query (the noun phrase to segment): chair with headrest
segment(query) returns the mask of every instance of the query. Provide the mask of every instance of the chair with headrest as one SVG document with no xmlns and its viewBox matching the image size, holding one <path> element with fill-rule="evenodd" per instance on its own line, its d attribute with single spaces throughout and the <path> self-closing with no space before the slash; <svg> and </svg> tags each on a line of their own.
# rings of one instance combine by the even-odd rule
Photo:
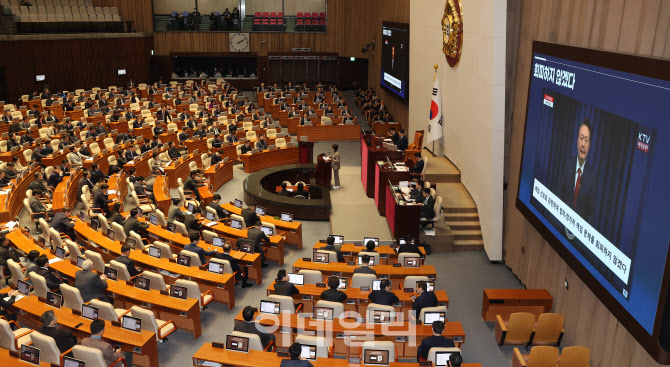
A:
<svg viewBox="0 0 670 367">
<path fill-rule="evenodd" d="M 331 345 L 325 337 L 319 336 L 296 335 L 295 342 L 297 343 L 316 346 L 316 358 L 332 358 L 334 350 Z"/>
<path fill-rule="evenodd" d="M 145 270 L 142 274 L 141 276 L 149 279 L 150 281 L 150 288 L 153 289 L 160 291 L 166 291 L 167 287 L 163 278 L 162 274 L 157 273 Z"/>
<path fill-rule="evenodd" d="M 136 232 L 131 230 L 129 233 L 130 237 L 131 238 L 135 240 L 135 247 L 134 249 L 142 251 L 143 250 L 149 246 L 144 246 L 143 238 L 137 233 Z"/>
<path fill-rule="evenodd" d="M 74 358 L 83 361 L 87 367 L 105 367 L 122 366 L 126 363 L 124 358 L 120 357 L 108 366 L 100 349 L 88 347 L 81 345 L 77 345 L 72 348 L 72 352 L 74 356 Z"/>
<path fill-rule="evenodd" d="M 101 153 L 101 150 L 98 143 L 96 142 L 92 142 L 94 143 L 89 144 L 89 150 L 92 156 L 93 155 Z"/>
<path fill-rule="evenodd" d="M 160 209 L 156 209 L 153 213 L 157 218 L 157 225 L 161 226 L 165 226 L 167 225 L 167 221 L 165 216 L 164 214 Z"/>
<path fill-rule="evenodd" d="M 395 321 L 396 319 L 396 313 L 395 308 L 394 306 L 384 305 L 373 303 L 369 303 L 367 309 L 369 311 L 376 310 L 385 311 L 389 311 L 390 315 L 391 321 Z"/>
<path fill-rule="evenodd" d="M 126 265 L 122 263 L 115 260 L 111 260 L 109 264 L 110 267 L 116 269 L 117 271 L 117 277 L 119 280 L 126 281 L 130 281 L 131 277 L 128 270 Z"/>
<path fill-rule="evenodd" d="M 426 281 L 426 282 L 430 280 L 427 276 L 406 276 L 400 289 L 407 288 L 411 288 L 415 290 L 416 290 L 417 284 L 420 281 Z"/>
<path fill-rule="evenodd" d="M 24 272 L 22 269 L 20 264 L 16 262 L 11 259 L 7 259 L 6 263 L 9 268 L 11 276 L 9 280 L 9 284 L 14 287 L 17 287 L 18 283 L 19 280 L 23 280 L 25 279 Z"/>
<path fill-rule="evenodd" d="M 244 229 L 248 226 L 243 217 L 239 215 L 231 213 L 230 218 L 232 220 L 236 220 L 240 221 L 241 225 L 242 225 L 242 229 Z"/>
<path fill-rule="evenodd" d="M 324 253 L 325 253 L 329 255 L 328 260 L 329 263 L 337 263 L 338 261 L 337 253 L 335 251 L 331 251 L 320 249 L 319 249 L 315 252 Z"/>
<path fill-rule="evenodd" d="M 306 269 L 302 269 L 297 272 L 299 274 L 305 275 L 304 276 L 304 284 L 308 284 L 315 285 L 318 283 L 323 283 L 323 276 L 321 272 L 322 271 Z"/>
<path fill-rule="evenodd" d="M 155 241 L 154 240 L 153 245 L 161 250 L 161 258 L 171 259 L 175 259 L 177 257 L 176 254 L 173 254 L 169 245 L 163 242 L 159 241 Z"/>
<path fill-rule="evenodd" d="M 107 149 L 112 149 L 115 144 L 114 141 L 114 139 L 110 137 L 106 138 L 103 141 L 106 150 Z"/>
<path fill-rule="evenodd" d="M 100 224 L 100 228 L 99 229 L 102 233 L 106 234 L 110 228 L 109 222 L 108 221 L 104 214 L 100 213 L 96 215 Z"/>
<path fill-rule="evenodd" d="M 185 287 L 187 291 L 187 298 L 197 299 L 201 308 L 203 308 L 213 301 L 214 298 L 211 290 L 208 290 L 204 293 L 202 293 L 199 286 L 196 282 L 189 280 L 181 279 L 177 279 L 173 285 Z"/>
<path fill-rule="evenodd" d="M 372 274 L 356 273 L 358 274 L 353 274 L 352 279 L 351 287 L 353 288 L 370 287 L 371 290 L 373 281 L 377 279 L 376 275 Z"/>
<path fill-rule="evenodd" d="M 256 131 L 252 130 L 246 132 L 246 139 L 249 140 L 256 140 L 257 138 L 257 136 Z"/>
<path fill-rule="evenodd" d="M 104 273 L 105 264 L 101 255 L 98 253 L 94 251 L 89 250 L 85 250 L 84 255 L 85 257 L 93 262 L 93 270 L 94 270 L 99 273 Z"/>
<path fill-rule="evenodd" d="M 179 233 L 187 236 L 188 235 L 188 231 L 183 223 L 175 220 L 175 221 L 171 222 L 175 225 L 176 231 L 176 233 Z"/>
<path fill-rule="evenodd" d="M 80 256 L 84 256 L 81 251 L 81 249 L 78 244 L 73 241 L 66 239 L 64 242 L 65 248 L 67 248 L 68 252 L 68 259 L 73 261 L 76 263 L 78 257 Z"/>
<path fill-rule="evenodd" d="M 136 306 L 131 306 L 130 312 L 133 317 L 137 317 L 141 319 L 142 329 L 155 333 L 157 340 L 161 342 L 166 341 L 168 336 L 177 330 L 176 325 L 171 321 L 164 321 L 156 318 L 153 312 L 149 310 Z"/>
<path fill-rule="evenodd" d="M 454 347 L 433 347 L 429 349 L 427 361 L 435 362 L 435 357 L 437 352 L 457 353 L 461 352 L 460 348 Z"/>
<path fill-rule="evenodd" d="M 562 314 L 554 313 L 541 313 L 538 317 L 532 342 L 532 345 L 548 345 L 559 346 L 564 333 L 564 317 Z"/>
<path fill-rule="evenodd" d="M 218 215 L 216 210 L 208 206 L 206 207 L 205 208 L 207 213 L 212 213 L 212 214 L 214 217 L 214 221 L 219 221 Z"/>
<path fill-rule="evenodd" d="M 110 303 L 96 299 L 93 299 L 88 303 L 92 306 L 98 308 L 98 317 L 101 319 L 115 322 L 120 320 L 122 316 L 130 312 L 130 311 L 125 309 L 119 308 L 114 308 Z"/>
<path fill-rule="evenodd" d="M 63 306 L 75 310 L 81 310 L 82 306 L 84 302 L 80 292 L 78 288 L 69 285 L 63 282 L 60 286 L 61 292 L 63 296 Z"/>
<path fill-rule="evenodd" d="M 434 228 L 434 223 L 443 220 L 443 212 L 442 207 L 443 199 L 440 195 L 435 198 L 435 203 L 433 209 L 435 216 L 431 219 L 424 218 L 420 218 L 420 222 L 423 222 L 430 223 L 432 228 L 433 226 Z M 433 195 L 434 191 L 435 190 L 431 188 L 431 195 Z"/>
<path fill-rule="evenodd" d="M 339 318 L 341 315 L 347 311 L 344 308 L 344 304 L 340 302 L 334 302 L 322 300 L 318 300 L 315 306 L 316 307 L 323 307 L 332 308 L 333 310 L 333 319 Z"/>
<path fill-rule="evenodd" d="M 0 319 L 0 348 L 15 352 L 20 350 L 22 345 L 27 344 L 31 342 L 30 334 L 34 332 L 32 329 L 26 328 L 22 328 L 14 321 L 9 322 L 4 319 Z M 12 331 L 10 324 L 15 326 L 16 330 Z"/>
<path fill-rule="evenodd" d="M 365 351 L 369 349 L 372 350 L 385 350 L 389 352 L 389 362 L 397 362 L 397 357 L 394 342 L 390 341 L 364 341 L 360 349 L 361 360 L 363 360 L 361 357 L 365 355 Z"/>
<path fill-rule="evenodd" d="M 278 148 L 285 148 L 287 147 L 287 143 L 285 138 L 276 138 L 275 142 L 275 146 Z"/>
<path fill-rule="evenodd" d="M 190 257 L 191 259 L 190 265 L 200 267 L 204 264 L 201 263 L 199 255 L 193 252 L 185 250 L 181 250 L 180 254 Z"/>
<path fill-rule="evenodd" d="M 40 350 L 40 357 L 39 355 L 40 362 L 45 362 L 54 365 L 58 366 L 62 366 L 63 357 L 71 351 L 69 350 L 65 351 L 61 354 L 60 350 L 59 350 L 55 340 L 50 336 L 45 335 L 36 331 L 30 333 L 30 338 L 34 346 Z"/>
<path fill-rule="evenodd" d="M 49 291 L 45 278 L 35 272 L 30 272 L 29 277 L 34 287 L 34 291 L 33 292 L 36 296 L 41 297 L 46 299 L 47 295 Z"/>
<path fill-rule="evenodd" d="M 275 294 L 268 295 L 268 300 L 271 301 L 280 303 L 280 313 L 287 313 L 294 314 L 302 309 L 302 304 L 299 304 L 297 311 L 296 309 L 293 298 L 288 296 L 284 296 Z"/>
<path fill-rule="evenodd" d="M 252 351 L 264 351 L 267 350 L 263 348 L 261 340 L 259 335 L 250 333 L 246 333 L 237 331 L 234 331 L 230 334 L 233 336 L 248 338 L 249 341 L 248 350 Z M 269 351 L 274 344 L 272 341 L 267 347 Z"/>
<path fill-rule="evenodd" d="M 125 242 L 127 237 L 124 230 L 123 225 L 122 227 L 119 223 L 113 222 L 110 224 L 112 229 L 113 231 L 114 229 L 115 233 L 116 240 L 121 242 Z"/>
</svg>

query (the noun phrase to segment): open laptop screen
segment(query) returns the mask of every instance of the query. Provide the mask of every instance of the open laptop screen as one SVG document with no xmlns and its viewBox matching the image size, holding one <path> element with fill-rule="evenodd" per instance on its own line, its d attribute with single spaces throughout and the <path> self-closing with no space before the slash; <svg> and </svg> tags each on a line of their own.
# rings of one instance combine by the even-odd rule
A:
<svg viewBox="0 0 670 367">
<path fill-rule="evenodd" d="M 263 313 L 268 313 L 278 315 L 280 311 L 280 303 L 266 300 L 261 300 L 260 305 L 260 312 Z"/>
<path fill-rule="evenodd" d="M 364 359 L 363 363 L 370 365 L 389 365 L 389 350 L 380 350 L 366 349 L 364 355 Z"/>
<path fill-rule="evenodd" d="M 141 319 L 139 318 L 134 317 L 126 315 L 125 314 L 122 318 L 122 328 L 125 329 L 133 331 L 140 332 L 141 330 Z"/>
<path fill-rule="evenodd" d="M 226 349 L 236 351 L 244 352 L 248 352 L 249 339 L 245 337 L 235 336 L 231 335 L 227 335 L 226 340 Z"/>
<path fill-rule="evenodd" d="M 305 359 L 306 360 L 316 360 L 316 348 L 318 348 L 314 345 L 301 344 L 301 355 L 300 357 Z"/>
<path fill-rule="evenodd" d="M 304 274 L 290 273 L 288 275 L 289 278 L 289 282 L 295 285 L 304 285 Z"/>
</svg>

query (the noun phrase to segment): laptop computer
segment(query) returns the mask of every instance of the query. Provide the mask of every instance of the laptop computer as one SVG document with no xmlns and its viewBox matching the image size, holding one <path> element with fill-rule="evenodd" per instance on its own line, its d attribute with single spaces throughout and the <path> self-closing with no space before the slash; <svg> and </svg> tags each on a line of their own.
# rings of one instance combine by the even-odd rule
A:
<svg viewBox="0 0 670 367">
<path fill-rule="evenodd" d="M 420 267 L 420 257 L 405 257 L 403 263 L 403 267 L 417 268 Z"/>
<path fill-rule="evenodd" d="M 214 273 L 219 274 L 223 274 L 224 270 L 224 268 L 223 264 L 218 263 L 210 261 L 208 264 L 208 271 Z"/>
<path fill-rule="evenodd" d="M 20 355 L 20 360 L 33 364 L 38 365 L 40 364 L 40 349 L 36 348 L 37 347 L 29 346 L 25 344 L 21 346 Z"/>
<path fill-rule="evenodd" d="M 242 229 L 242 225 L 241 221 L 235 219 L 231 219 L 230 224 L 231 227 L 235 229 Z"/>
<path fill-rule="evenodd" d="M 280 312 L 280 303 L 278 302 L 271 301 L 265 300 L 261 300 L 259 309 L 261 313 L 266 313 L 278 315 Z"/>
<path fill-rule="evenodd" d="M 18 280 L 17 287 L 18 292 L 24 295 L 24 296 L 28 296 L 30 292 L 31 287 L 30 284 L 22 280 Z"/>
<path fill-rule="evenodd" d="M 370 240 L 374 241 L 375 245 L 375 247 L 378 247 L 379 245 L 379 238 L 368 237 L 364 237 L 363 243 L 364 247 Z"/>
<path fill-rule="evenodd" d="M 315 306 L 313 309 L 313 317 L 314 319 L 323 320 L 333 320 L 333 316 L 334 311 L 333 308 L 325 307 L 319 307 Z"/>
<path fill-rule="evenodd" d="M 357 264 L 359 266 L 363 266 L 363 256 L 359 254 Z M 369 261 L 368 266 L 374 266 L 375 264 L 375 258 L 371 256 L 370 257 Z"/>
<path fill-rule="evenodd" d="M 116 238 L 116 231 L 115 231 L 111 228 L 107 230 L 107 237 L 110 239 L 115 240 Z"/>
<path fill-rule="evenodd" d="M 126 315 L 123 315 L 121 324 L 122 328 L 128 330 L 137 332 L 141 332 L 141 321 L 143 321 L 139 318 Z"/>
<path fill-rule="evenodd" d="M 337 245 L 342 245 L 344 241 L 344 240 L 343 236 L 339 235 L 331 235 L 335 240 L 334 244 Z"/>
<path fill-rule="evenodd" d="M 339 284 L 338 289 L 347 289 L 347 278 L 345 277 L 340 277 L 339 280 Z"/>
<path fill-rule="evenodd" d="M 106 275 L 108 279 L 113 280 L 117 280 L 118 276 L 118 271 L 117 269 L 106 266 L 104 270 L 104 274 Z"/>
<path fill-rule="evenodd" d="M 150 214 L 149 221 L 151 224 L 156 225 L 157 225 L 157 223 L 158 219 L 156 215 L 152 214 Z"/>
<path fill-rule="evenodd" d="M 378 280 L 373 280 L 372 286 L 372 290 L 380 290 L 380 286 L 382 281 L 382 279 L 376 279 Z M 393 281 L 389 280 L 389 285 L 392 286 L 392 282 Z"/>
<path fill-rule="evenodd" d="M 293 215 L 290 213 L 286 213 L 282 212 L 280 218 L 282 221 L 291 222 L 293 221 Z"/>
<path fill-rule="evenodd" d="M 245 252 L 250 254 L 254 254 L 254 245 L 249 243 L 244 243 L 240 244 L 240 251 Z"/>
<path fill-rule="evenodd" d="M 435 311 L 436 312 L 430 311 L 432 312 L 424 312 L 423 323 L 423 324 L 427 325 L 431 325 L 436 321 L 440 321 L 445 322 L 446 318 L 446 314 L 445 312 Z"/>
<path fill-rule="evenodd" d="M 63 359 L 63 367 L 85 367 L 85 362 L 71 357 L 64 356 Z"/>
<path fill-rule="evenodd" d="M 260 229 L 265 235 L 269 237 L 273 235 L 273 228 L 268 226 L 262 225 Z"/>
<path fill-rule="evenodd" d="M 288 275 L 289 279 L 289 282 L 295 285 L 304 285 L 304 274 L 293 273 L 289 273 Z"/>
<path fill-rule="evenodd" d="M 249 339 L 245 337 L 235 336 L 231 335 L 227 335 L 226 340 L 226 349 L 234 351 L 245 352 L 247 354 L 249 345 Z"/>
<path fill-rule="evenodd" d="M 317 346 L 315 345 L 301 344 L 301 353 L 300 357 L 305 359 L 306 360 L 316 360 L 316 351 Z"/>
<path fill-rule="evenodd" d="M 211 212 L 207 211 L 205 217 L 207 220 L 211 221 L 215 221 L 215 214 Z"/>
<path fill-rule="evenodd" d="M 370 365 L 389 365 L 389 350 L 382 350 L 366 349 L 364 353 L 363 364 Z"/>
<path fill-rule="evenodd" d="M 448 362 L 451 355 L 455 353 L 458 354 L 458 352 L 437 351 L 435 354 L 434 365 L 437 367 L 445 367 L 449 364 L 446 363 Z"/>
<path fill-rule="evenodd" d="M 266 209 L 264 207 L 256 206 L 256 211 L 255 209 L 256 214 L 260 216 L 264 216 L 266 212 Z"/>
<path fill-rule="evenodd" d="M 100 226 L 100 222 L 99 219 L 95 218 L 90 218 L 90 225 L 92 229 L 97 231 Z"/>
<path fill-rule="evenodd" d="M 191 257 L 183 254 L 179 254 L 177 258 L 177 264 L 178 264 L 188 267 L 192 266 L 191 265 Z"/>
<path fill-rule="evenodd" d="M 328 253 L 318 252 L 314 252 L 313 255 L 313 262 L 316 263 L 328 263 L 329 261 L 329 255 Z"/>
<path fill-rule="evenodd" d="M 136 239 L 129 237 L 126 240 L 126 245 L 130 247 L 132 249 L 136 249 L 137 247 L 136 248 L 137 243 Z"/>
<path fill-rule="evenodd" d="M 65 257 L 65 249 L 61 247 L 55 246 L 54 248 L 54 252 L 55 256 L 61 259 L 64 259 Z"/>
<path fill-rule="evenodd" d="M 161 249 L 153 245 L 149 247 L 148 252 L 149 255 L 155 258 L 161 258 Z"/>
<path fill-rule="evenodd" d="M 235 199 L 233 205 L 239 208 L 242 208 L 242 201 L 238 199 Z"/>
<path fill-rule="evenodd" d="M 82 304 L 81 315 L 83 317 L 92 320 L 97 320 L 98 318 L 98 313 L 99 311 L 97 307 L 91 306 L 86 304 Z"/>
<path fill-rule="evenodd" d="M 166 226 L 166 228 L 169 232 L 176 233 L 176 225 L 174 223 L 168 222 Z"/>
<path fill-rule="evenodd" d="M 369 323 L 376 323 L 383 324 L 390 323 L 391 321 L 391 315 L 390 311 L 386 310 L 372 310 L 368 309 L 367 315 L 368 317 L 366 318 Z"/>
</svg>

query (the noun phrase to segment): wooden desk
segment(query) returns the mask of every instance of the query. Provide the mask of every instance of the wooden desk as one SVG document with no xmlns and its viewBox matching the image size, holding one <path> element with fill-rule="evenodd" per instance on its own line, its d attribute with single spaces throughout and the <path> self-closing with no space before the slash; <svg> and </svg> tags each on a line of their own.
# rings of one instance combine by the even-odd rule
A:
<svg viewBox="0 0 670 367">
<path fill-rule="evenodd" d="M 190 174 L 190 170 L 189 166 L 190 162 L 196 162 L 199 168 L 203 165 L 200 159 L 200 153 L 196 155 L 191 153 L 187 156 L 182 156 L 179 161 L 175 161 L 171 162 L 168 166 L 164 168 L 165 175 L 167 178 L 168 188 L 178 188 L 178 178 L 185 180 Z"/>
<path fill-rule="evenodd" d="M 268 251 L 265 259 L 275 261 L 280 265 L 284 265 L 284 245 L 285 239 L 280 235 L 276 235 L 272 236 L 269 236 L 271 242 L 261 246 Z M 248 238 L 248 229 L 236 229 L 224 224 L 220 222 L 216 224 L 208 228 L 208 229 L 217 233 L 227 238 L 232 239 L 235 241 L 240 238 Z"/>
<path fill-rule="evenodd" d="M 298 249 L 301 249 L 303 244 L 302 235 L 302 223 L 295 221 L 291 222 L 283 221 L 270 215 L 260 216 L 262 222 L 274 224 L 278 232 L 284 232 L 286 235 L 286 244 L 290 244 L 297 245 Z M 242 209 L 237 207 L 230 203 L 221 204 L 222 208 L 234 214 L 241 215 Z"/>
<path fill-rule="evenodd" d="M 377 148 L 378 141 L 369 133 L 361 132 L 361 179 L 368 198 L 374 198 L 375 182 L 375 167 L 377 161 L 384 160 L 388 157 L 393 161 L 403 160 L 404 155 L 402 151 L 390 151 L 385 148 L 379 143 L 380 148 Z"/>
<path fill-rule="evenodd" d="M 317 141 L 336 140 L 355 140 L 359 139 L 361 130 L 360 125 L 354 124 L 342 124 L 338 125 L 324 125 L 302 126 L 297 126 L 296 133 L 298 137 L 306 136 L 308 140 L 313 142 Z"/>
<path fill-rule="evenodd" d="M 176 280 L 181 278 L 193 280 L 199 284 L 202 292 L 209 290 L 213 292 L 214 300 L 221 303 L 227 304 L 230 310 L 235 306 L 234 286 L 234 280 L 232 274 L 215 274 L 208 271 L 195 267 L 187 267 L 180 265 L 173 261 L 163 258 L 159 259 L 152 257 L 147 254 L 137 250 L 131 250 L 130 258 L 134 260 L 136 264 L 145 269 L 161 273 L 164 277 L 166 284 L 173 284 Z M 120 255 L 121 245 L 120 241 L 113 241 L 109 239 L 100 232 L 94 230 L 87 224 L 77 220 L 74 228 L 78 235 L 86 242 L 88 242 L 91 249 L 99 253 L 105 261 L 109 261 Z M 99 248 L 89 244 L 93 241 Z M 175 275 L 167 274 L 161 271 L 169 272 Z"/>
<path fill-rule="evenodd" d="M 101 153 L 99 153 L 97 158 L 93 158 L 85 159 L 82 163 L 83 167 L 90 171 L 94 163 L 98 164 L 98 168 L 104 173 L 109 172 L 109 166 L 108 157 L 117 155 L 117 151 L 109 150 L 106 154 L 102 154 L 102 147 L 101 149 Z"/>
<path fill-rule="evenodd" d="M 433 335 L 432 325 L 417 324 L 409 322 L 395 321 L 388 324 L 374 324 L 363 322 L 356 322 L 355 318 L 340 319 L 336 318 L 330 321 L 305 318 L 296 314 L 283 313 L 279 315 L 257 313 L 253 316 L 255 322 L 266 327 L 272 327 L 275 331 L 276 344 L 280 347 L 288 347 L 293 343 L 295 335 L 320 333 L 332 342 L 336 353 L 349 355 L 358 353 L 358 345 L 352 348 L 351 344 L 362 342 L 366 340 L 387 341 L 394 342 L 398 357 L 405 357 L 416 356 L 416 346 L 423 338 Z M 465 340 L 465 332 L 460 322 L 445 322 L 445 327 L 442 335 L 449 338 L 458 337 L 464 338 L 462 342 L 455 342 L 456 346 L 461 347 Z M 241 310 L 235 317 L 235 323 L 244 322 Z M 401 342 L 395 337 L 405 337 Z M 285 332 L 287 328 L 291 329 L 290 334 Z M 413 345 L 412 335 L 416 338 Z"/>
<path fill-rule="evenodd" d="M 126 180 L 126 173 L 122 171 L 111 176 L 108 180 L 109 191 L 113 190 L 117 192 L 108 194 L 108 198 L 122 203 L 124 202 L 128 192 L 128 186 Z M 114 203 L 110 203 L 110 207 L 112 207 Z"/>
<path fill-rule="evenodd" d="M 149 160 L 153 158 L 157 159 L 158 155 L 162 153 L 167 151 L 168 148 L 166 146 L 161 149 L 160 148 L 155 156 L 150 150 L 145 158 L 137 157 L 132 161 L 130 161 L 123 166 L 123 170 L 128 173 L 131 168 L 135 168 L 135 176 L 139 177 L 140 176 L 147 178 L 152 174 L 152 170 L 149 164 Z"/>
<path fill-rule="evenodd" d="M 348 284 L 348 289 L 340 290 L 347 294 L 347 299 L 344 303 L 345 310 L 357 312 L 362 315 L 366 314 L 367 305 L 370 303 L 368 297 L 371 291 L 363 291 L 359 288 L 351 288 Z M 314 306 L 320 299 L 321 292 L 329 288 L 318 287 L 315 285 L 308 284 L 301 286 L 295 286 L 299 289 L 300 293 L 294 297 L 297 302 L 301 302 L 304 306 L 304 312 L 312 312 Z M 413 303 L 410 296 L 417 294 L 406 292 L 401 289 L 395 289 L 391 291 L 396 294 L 400 301 L 401 305 L 396 307 L 396 312 L 407 312 L 412 310 Z M 449 299 L 445 290 L 436 290 L 435 294 L 438 300 L 438 305 L 448 307 Z M 267 288 L 267 295 L 274 294 L 274 287 L 275 281 Z M 408 316 L 405 320 L 409 319 Z M 409 316 L 409 314 L 404 315 Z"/>
<path fill-rule="evenodd" d="M 189 139 L 183 142 L 186 147 L 189 154 L 193 153 L 197 148 L 198 150 L 198 157 L 203 153 L 204 153 L 208 152 L 207 139 L 208 138 L 201 138 L 200 140 L 194 141 L 190 139 Z"/>
<path fill-rule="evenodd" d="M 158 208 L 164 213 L 162 214 L 167 215 L 169 208 L 171 204 L 171 199 L 169 189 L 165 183 L 166 176 L 156 176 L 154 182 L 153 188 L 154 198 Z"/>
<path fill-rule="evenodd" d="M 201 334 L 200 306 L 197 299 L 191 298 L 184 300 L 175 298 L 162 294 L 156 290 L 144 291 L 122 281 L 115 281 L 107 279 L 108 286 L 107 291 L 114 301 L 115 307 L 128 309 L 135 304 L 149 309 L 156 314 L 158 319 L 173 320 L 177 328 L 193 333 L 196 340 Z M 41 248 L 32 240 L 19 231 L 14 231 L 7 234 L 13 245 L 23 253 L 29 253 L 32 249 L 46 255 L 51 260 L 57 258 L 49 251 Z M 69 260 L 62 260 L 51 263 L 50 267 L 70 278 L 70 285 L 74 284 L 76 272 L 82 270 Z"/>
<path fill-rule="evenodd" d="M 385 217 L 386 203 L 386 191 L 385 191 L 388 181 L 396 182 L 405 181 L 411 181 L 411 175 L 409 171 L 395 171 L 391 168 L 387 166 L 387 161 L 378 161 L 375 165 L 375 186 L 374 199 L 380 215 Z"/>
<path fill-rule="evenodd" d="M 29 367 L 34 367 L 37 365 L 30 363 L 26 362 L 14 357 L 10 356 L 9 351 L 5 349 L 0 349 L 0 365 L 5 366 Z M 40 362 L 39 367 L 50 367 L 51 364 L 44 362 Z"/>
<path fill-rule="evenodd" d="M 71 330 L 76 337 L 80 339 L 90 336 L 90 325 L 92 321 L 81 316 L 73 314 L 72 310 L 65 308 L 57 309 L 39 301 L 36 296 L 33 295 L 23 298 L 13 304 L 13 306 L 16 310 L 17 315 L 21 317 L 23 322 L 29 323 L 34 329 L 41 325 L 40 317 L 43 313 L 49 310 L 53 310 L 57 317 L 60 326 Z M 155 333 L 144 330 L 140 332 L 135 332 L 123 329 L 118 326 L 113 326 L 110 322 L 106 321 L 104 338 L 113 343 L 121 344 L 123 350 L 134 353 L 133 363 L 142 366 L 159 367 L 158 358 L 157 343 Z M 140 353 L 135 353 L 135 348 L 140 348 Z M 83 325 L 78 328 L 74 327 L 80 323 Z"/>
<path fill-rule="evenodd" d="M 550 312 L 553 306 L 553 298 L 546 289 L 484 289 L 483 293 L 482 310 L 482 318 L 486 321 L 495 322 L 497 315 L 501 315 L 504 320 L 509 319 L 509 315 L 516 312 L 530 312 L 537 316 L 542 313 Z"/>
<path fill-rule="evenodd" d="M 61 150 L 56 151 L 48 156 L 43 158 L 42 159 L 42 163 L 46 166 L 55 166 L 59 165 L 65 160 L 67 155 L 69 151 L 66 147 L 61 154 Z"/>
<path fill-rule="evenodd" d="M 418 239 L 420 226 L 420 212 L 421 204 L 410 203 L 406 202 L 400 203 L 400 198 L 395 195 L 392 190 L 390 181 L 386 181 L 385 196 L 385 214 L 390 231 L 394 238 L 398 239 L 408 237 Z M 393 184 L 398 185 L 397 182 Z"/>
<path fill-rule="evenodd" d="M 235 161 L 229 159 L 227 163 L 220 162 L 220 165 L 218 169 L 216 169 L 216 165 L 212 165 L 204 171 L 204 176 L 208 179 L 213 190 L 215 192 L 225 183 L 233 179 L 233 166 Z"/>
<path fill-rule="evenodd" d="M 26 197 L 26 191 L 28 190 L 29 184 L 33 181 L 35 173 L 41 169 L 41 167 L 37 166 L 32 170 L 26 169 L 26 170 L 22 178 L 18 181 L 14 180 L 15 184 L 13 190 L 10 192 L 8 200 L 3 203 L 0 207 L 0 221 L 5 222 L 12 220 L 17 217 L 24 208 L 23 201 Z"/>
<path fill-rule="evenodd" d="M 267 168 L 290 164 L 295 164 L 299 163 L 299 147 L 288 147 L 286 148 L 278 149 L 271 151 L 267 150 L 254 154 L 249 153 L 239 156 L 244 163 L 245 172 L 249 173 L 258 171 Z"/>
<path fill-rule="evenodd" d="M 431 265 L 426 265 L 416 268 L 395 267 L 391 265 L 379 265 L 371 267 L 377 272 L 378 279 L 392 279 L 403 280 L 407 276 L 415 275 L 420 276 L 426 276 L 433 280 L 436 278 L 436 274 L 435 267 Z M 351 278 L 354 271 L 359 266 L 339 263 L 316 263 L 299 259 L 293 265 L 293 272 L 297 272 L 301 269 L 320 270 L 324 276 L 328 276 L 332 275 Z"/>
<path fill-rule="evenodd" d="M 356 261 L 359 253 L 366 249 L 362 241 L 360 247 L 353 243 L 345 243 L 340 246 L 340 252 L 343 256 L 345 261 Z M 380 246 L 375 249 L 380 255 L 380 263 L 383 265 L 391 265 L 396 262 L 398 258 L 398 254 L 395 249 L 388 246 Z M 318 242 L 313 246 L 314 252 L 326 246 L 326 242 Z M 425 251 L 423 247 L 420 247 L 421 263 L 423 265 L 425 258 Z"/>
<path fill-rule="evenodd" d="M 68 205 L 72 210 L 77 202 L 78 184 L 83 175 L 84 170 L 78 170 L 77 172 L 71 171 L 70 176 L 65 176 L 55 189 L 53 195 L 52 202 L 52 206 L 54 213 L 61 212 L 63 207 Z"/>
</svg>

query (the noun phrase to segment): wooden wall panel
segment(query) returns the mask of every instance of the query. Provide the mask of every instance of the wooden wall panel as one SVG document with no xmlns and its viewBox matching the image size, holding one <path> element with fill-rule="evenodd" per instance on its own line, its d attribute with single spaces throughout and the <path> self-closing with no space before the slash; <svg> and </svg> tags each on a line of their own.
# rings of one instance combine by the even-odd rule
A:
<svg viewBox="0 0 670 367">
<path fill-rule="evenodd" d="M 109 7 L 118 7 L 120 15 L 124 21 L 134 21 L 136 32 L 153 32 L 152 1 L 148 0 L 93 0 L 94 6 Z"/>
<path fill-rule="evenodd" d="M 519 27 L 508 26 L 508 36 L 518 38 L 507 42 L 515 48 L 507 55 L 508 73 L 507 93 L 514 97 L 507 100 L 508 117 L 506 129 L 509 133 L 506 158 L 506 176 L 508 180 L 508 189 L 505 195 L 504 261 L 528 288 L 547 288 L 555 299 L 554 311 L 566 316 L 564 345 L 585 345 L 591 348 L 591 367 L 628 366 L 659 366 L 549 245 L 515 207 L 522 148 L 533 40 L 538 40 L 636 54 L 670 58 L 670 0 L 508 0 L 508 20 L 519 19 Z M 564 288 L 563 282 L 567 279 L 570 285 L 569 291 Z"/>
<path fill-rule="evenodd" d="M 7 99 L 13 103 L 22 95 L 40 89 L 44 83 L 33 81 L 36 74 L 46 74 L 46 83 L 54 90 L 73 90 L 79 88 L 89 89 L 95 86 L 105 88 L 111 85 L 124 86 L 130 77 L 139 82 L 148 81 L 150 76 L 149 63 L 150 51 L 153 44 L 153 36 L 145 37 L 102 39 L 75 39 L 59 41 L 0 41 L 0 65 L 4 65 L 6 69 L 8 94 Z M 127 76 L 117 76 L 117 69 L 127 69 Z"/>
</svg>

